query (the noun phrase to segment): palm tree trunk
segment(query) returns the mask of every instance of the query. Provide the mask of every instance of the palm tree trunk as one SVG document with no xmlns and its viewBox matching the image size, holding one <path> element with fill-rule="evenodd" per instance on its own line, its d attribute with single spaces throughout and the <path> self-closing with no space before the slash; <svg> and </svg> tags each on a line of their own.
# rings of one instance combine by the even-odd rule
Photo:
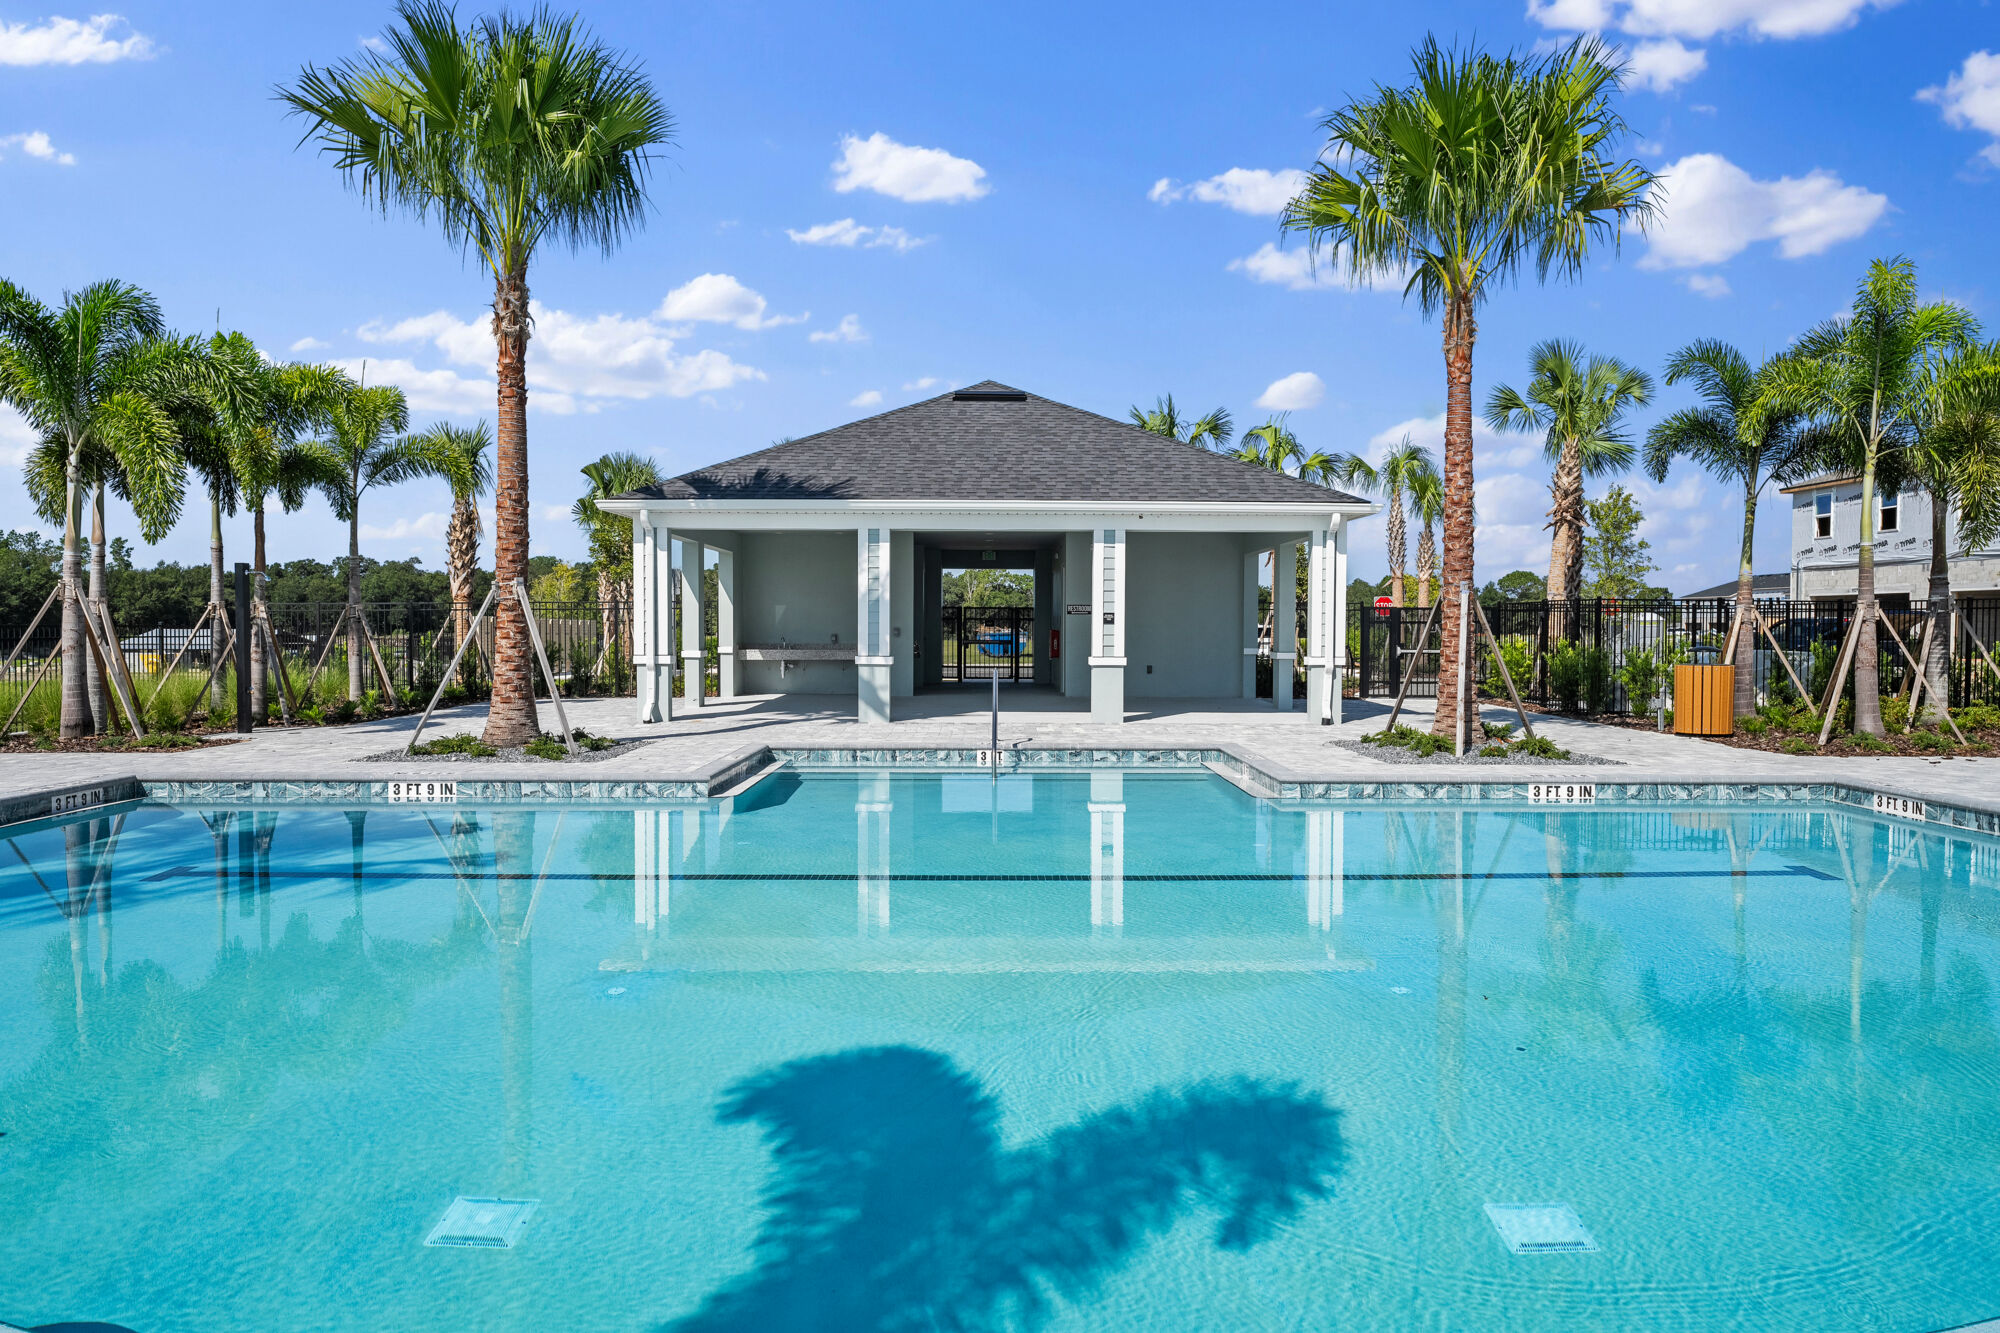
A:
<svg viewBox="0 0 2000 1333">
<path fill-rule="evenodd" d="M 103 607 L 107 596 L 106 584 L 104 486 L 101 481 L 93 488 L 92 501 L 91 556 L 89 573 L 88 596 L 93 603 Z M 108 728 L 109 715 L 105 701 L 109 691 L 102 664 L 93 659 L 87 678 L 92 715 L 100 731 Z"/>
<path fill-rule="evenodd" d="M 250 633 L 251 669 L 251 714 L 255 723 L 261 724 L 267 716 L 269 687 L 268 674 L 269 669 L 263 637 L 256 629 L 258 616 L 246 617 L 241 632 Z M 253 596 L 255 609 L 261 613 L 266 601 L 265 576 L 265 518 L 264 507 L 261 501 L 253 507 Z"/>
<path fill-rule="evenodd" d="M 358 512 L 360 493 L 359 479 L 357 473 L 353 478 L 353 502 L 349 522 L 349 548 L 347 568 L 347 641 L 348 698 L 359 704 L 363 694 L 362 656 L 365 650 L 360 619 L 360 558 L 358 542 Z"/>
<path fill-rule="evenodd" d="M 1549 516 L 1551 533 L 1551 557 L 1545 599 L 1559 607 L 1581 596 L 1582 574 L 1583 483 L 1580 444 L 1573 435 L 1565 438 L 1551 485 L 1552 502 Z M 1563 610 L 1556 610 L 1551 636 L 1568 637 L 1568 618 Z"/>
<path fill-rule="evenodd" d="M 1928 593 L 1932 632 L 1927 634 L 1923 651 L 1925 690 L 1921 718 L 1927 722 L 1943 722 L 1948 715 L 1949 699 L 1949 665 L 1952 606 L 1948 545 L 1948 523 L 1949 497 L 1934 493 L 1931 497 L 1932 517 L 1931 561 L 1929 570 Z"/>
<path fill-rule="evenodd" d="M 1392 484 L 1388 494 L 1387 533 L 1388 559 L 1390 570 L 1390 593 L 1392 606 L 1401 608 L 1405 603 L 1406 530 L 1401 488 Z"/>
<path fill-rule="evenodd" d="M 453 622 L 454 646 L 461 645 L 472 632 L 472 582 L 478 554 L 478 517 L 471 496 L 456 497 L 446 537 L 450 594 L 453 602 Z M 454 668 L 449 684 L 459 683 L 458 668 Z"/>
<path fill-rule="evenodd" d="M 1436 553 L 1431 523 L 1427 519 L 1420 530 L 1416 562 L 1417 585 L 1416 590 L 1416 604 L 1419 609 L 1429 609 L 1433 599 L 1432 584 L 1436 569 Z"/>
<path fill-rule="evenodd" d="M 1877 449 L 1872 441 L 1864 461 L 1860 501 L 1861 505 L 1855 613 L 1858 625 L 1854 671 L 1854 731 L 1880 738 L 1886 735 L 1880 708 L 1880 682 L 1875 579 L 1875 510 Z"/>
<path fill-rule="evenodd" d="M 1460 585 L 1471 586 L 1474 575 L 1472 400 L 1472 359 L 1476 330 L 1472 297 L 1462 292 L 1449 297 L 1445 310 L 1443 341 L 1448 385 L 1443 464 L 1444 483 L 1442 608 L 1440 616 L 1442 633 L 1437 700 L 1432 735 L 1454 737 L 1461 716 L 1465 717 L 1467 747 L 1484 741 L 1473 691 L 1460 675 L 1455 649 L 1460 633 Z"/>
<path fill-rule="evenodd" d="M 1738 628 L 1734 659 L 1733 702 L 1734 717 L 1744 717 L 1755 713 L 1755 659 L 1756 643 L 1754 614 L 1753 549 L 1756 497 L 1752 483 L 1747 480 L 1736 598 L 1736 619 Z"/>
<path fill-rule="evenodd" d="M 223 562 L 224 556 L 219 493 L 211 487 L 210 502 L 210 578 L 209 601 L 212 606 L 220 607 L 223 601 Z M 211 675 L 209 709 L 211 718 L 219 718 L 228 705 L 228 692 L 221 670 Z M 224 646 L 220 635 L 212 635 L 210 640 L 213 653 L 222 653 Z M 233 632 L 242 633 L 243 624 L 235 624 Z M 241 621 L 241 607 L 236 618 Z"/>
<path fill-rule="evenodd" d="M 522 745 L 540 733 L 535 703 L 533 652 L 522 607 L 511 597 L 514 581 L 526 578 L 529 549 L 529 484 L 527 464 L 525 358 L 529 334 L 526 267 L 508 271 L 497 280 L 493 324 L 497 347 L 498 421 L 495 463 L 495 575 L 502 588 L 497 605 L 492 696 L 483 739 L 492 746 Z"/>
<path fill-rule="evenodd" d="M 77 596 L 83 585 L 81 550 L 81 520 L 82 488 L 79 451 L 72 441 L 68 469 L 66 515 L 62 563 L 63 605 L 61 628 L 61 693 L 59 735 L 64 739 L 81 739 L 94 733 L 97 714 L 93 711 L 87 684 L 89 657 L 82 611 Z"/>
</svg>

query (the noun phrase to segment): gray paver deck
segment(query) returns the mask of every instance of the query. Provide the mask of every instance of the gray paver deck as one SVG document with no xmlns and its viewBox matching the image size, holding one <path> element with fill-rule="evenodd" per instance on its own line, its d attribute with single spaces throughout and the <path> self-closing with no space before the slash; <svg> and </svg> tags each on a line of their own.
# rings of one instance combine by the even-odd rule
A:
<svg viewBox="0 0 2000 1333">
<path fill-rule="evenodd" d="M 434 761 L 374 762 L 368 758 L 406 743 L 415 719 L 400 716 L 341 728 L 270 728 L 244 742 L 184 752 L 0 755 L 0 798 L 126 775 L 146 780 L 381 780 L 416 777 L 597 780 L 686 778 L 705 771 L 727 756 L 759 744 L 779 748 L 977 748 L 989 738 L 988 692 L 976 687 L 897 700 L 898 720 L 872 726 L 857 722 L 852 696 L 760 696 L 714 705 L 664 724 L 637 725 L 631 699 L 594 699 L 568 703 L 570 722 L 598 734 L 652 741 L 620 756 L 585 764 L 529 762 L 444 765 Z M 1263 762 L 1268 771 L 1307 781 L 1440 781 L 1519 782 L 1557 777 L 1620 782 L 1755 783 L 1852 782 L 1974 808 L 2000 810 L 2000 758 L 1881 758 L 1794 756 L 1743 750 L 1694 739 L 1537 715 L 1535 726 L 1567 749 L 1614 760 L 1618 767 L 1396 765 L 1332 744 L 1382 727 L 1388 702 L 1347 700 L 1342 726 L 1316 727 L 1298 710 L 1279 712 L 1267 701 L 1144 701 L 1120 727 L 1092 724 L 1084 705 L 1039 689 L 1002 689 L 999 739 L 1003 747 L 1235 749 Z M 479 731 L 485 709 L 471 705 L 434 716 L 428 736 Z M 1421 699 L 1405 710 L 1415 725 L 1428 725 L 1431 702 Z M 1512 720 L 1511 709 L 1487 708 L 1489 721 Z M 554 728 L 553 711 L 543 706 L 543 726 Z"/>
</svg>

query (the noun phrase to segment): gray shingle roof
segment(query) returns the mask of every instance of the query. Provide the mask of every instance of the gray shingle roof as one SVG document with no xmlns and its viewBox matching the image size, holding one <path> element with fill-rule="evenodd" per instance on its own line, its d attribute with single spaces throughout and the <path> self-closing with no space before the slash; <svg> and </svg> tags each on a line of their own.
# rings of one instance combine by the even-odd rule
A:
<svg viewBox="0 0 2000 1333">
<path fill-rule="evenodd" d="M 1357 503 L 1355 497 L 1152 434 L 1130 424 L 1030 394 L 993 382 L 987 382 L 699 469 L 629 494 L 635 498 L 766 501 L 810 500 L 1122 502 Z M 1003 395 L 968 400 L 967 394 Z"/>
<path fill-rule="evenodd" d="M 1753 597 L 1771 597 L 1784 596 L 1790 592 L 1790 573 L 1753 574 L 1752 589 Z M 1731 598 L 1735 596 L 1737 589 L 1737 581 L 1732 579 L 1727 582 L 1694 592 L 1681 594 L 1681 600 L 1701 600 Z"/>
</svg>

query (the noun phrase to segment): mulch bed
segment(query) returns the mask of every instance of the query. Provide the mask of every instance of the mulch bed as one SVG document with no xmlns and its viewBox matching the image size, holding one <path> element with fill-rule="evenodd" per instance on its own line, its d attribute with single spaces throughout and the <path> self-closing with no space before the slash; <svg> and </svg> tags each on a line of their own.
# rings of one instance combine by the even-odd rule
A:
<svg viewBox="0 0 2000 1333">
<path fill-rule="evenodd" d="M 184 743 L 154 744 L 134 740 L 129 734 L 99 736 L 66 740 L 55 737 L 16 733 L 0 741 L 0 754 L 53 753 L 171 753 L 234 744 L 246 739 L 232 730 L 197 734 L 172 733 L 178 742 L 187 737 Z M 161 733 L 149 733 L 149 740 Z"/>
<path fill-rule="evenodd" d="M 1917 757 L 1935 759 L 1946 757 L 2000 754 L 2000 732 L 1975 730 L 1960 724 L 1968 744 L 1944 750 L 1919 742 L 1892 727 L 1881 745 L 1889 748 L 1864 748 L 1856 743 L 1852 734 L 1836 731 L 1824 749 L 1813 749 L 1812 754 L 1869 757 Z M 1704 736 L 1686 737 L 1733 748 L 1783 754 L 1785 742 L 1802 737 L 1809 743 L 1817 741 L 1818 732 L 1780 732 L 1774 729 L 1755 735 L 1740 731 L 1728 736 Z M 1566 713 L 1550 707 L 1524 701 L 1530 714 L 1567 718 L 1620 729 L 1657 733 L 1659 728 L 1653 718 L 1622 714 L 1589 715 Z M 1670 722 L 1665 734 L 1675 735 Z"/>
</svg>

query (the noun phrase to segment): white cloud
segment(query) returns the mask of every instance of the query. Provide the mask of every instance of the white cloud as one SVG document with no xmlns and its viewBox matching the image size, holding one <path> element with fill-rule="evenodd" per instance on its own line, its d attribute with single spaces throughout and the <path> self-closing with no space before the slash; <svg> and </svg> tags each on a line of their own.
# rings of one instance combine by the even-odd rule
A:
<svg viewBox="0 0 2000 1333">
<path fill-rule="evenodd" d="M 942 383 L 941 379 L 937 377 L 926 376 L 906 383 L 902 386 L 905 392 L 919 392 L 927 390 Z"/>
<path fill-rule="evenodd" d="M 27 420 L 16 409 L 5 403 L 0 403 L 0 465 L 16 467 L 24 464 L 31 450 L 38 442 L 38 436 Z"/>
<path fill-rule="evenodd" d="M 496 409 L 497 389 L 494 379 L 463 375 L 445 368 L 423 369 L 407 358 L 369 358 L 342 358 L 332 362 L 361 383 L 395 385 L 403 390 L 412 410 L 460 415 L 491 413 Z M 531 392 L 530 407 L 568 415 L 575 405 L 559 406 Z"/>
<path fill-rule="evenodd" d="M 810 315 L 784 316 L 766 316 L 767 299 L 728 274 L 704 273 L 670 292 L 657 311 L 658 318 L 680 322 L 714 322 L 731 324 L 738 328 L 751 331 L 804 321 Z"/>
<path fill-rule="evenodd" d="M 540 516 L 546 521 L 566 521 L 572 518 L 572 511 L 568 506 L 557 504 L 552 505 L 543 505 Z"/>
<path fill-rule="evenodd" d="M 151 39 L 130 30 L 128 22 L 118 15 L 104 14 L 81 20 L 51 16 L 38 25 L 0 23 L 0 65 L 20 66 L 107 63 L 128 59 L 148 59 L 156 52 Z"/>
<path fill-rule="evenodd" d="M 379 35 L 369 35 L 358 38 L 359 45 L 366 49 L 381 54 L 387 54 L 390 48 L 387 41 Z"/>
<path fill-rule="evenodd" d="M 1635 86 L 1663 93 L 1701 73 L 1707 66 L 1707 57 L 1703 50 L 1686 46 L 1677 39 L 1665 39 L 1641 42 L 1627 54 L 1629 76 Z"/>
<path fill-rule="evenodd" d="M 1493 435 L 1475 418 L 1473 437 L 1476 475 L 1490 471 L 1504 471 L 1534 466 L 1542 458 L 1543 442 L 1541 436 Z M 1370 462 L 1377 463 L 1407 436 L 1412 443 L 1429 450 L 1435 463 L 1442 465 L 1445 417 L 1441 412 L 1433 416 L 1410 418 L 1383 429 L 1370 438 L 1364 451 Z"/>
<path fill-rule="evenodd" d="M 880 404 L 883 400 L 883 394 L 878 390 L 871 390 L 860 392 L 849 402 L 849 406 L 859 408 L 871 407 Z"/>
<path fill-rule="evenodd" d="M 1294 291 L 1319 290 L 1401 290 L 1406 280 L 1403 274 L 1376 275 L 1356 281 L 1333 260 L 1315 263 L 1311 253 L 1304 248 L 1285 250 L 1272 242 L 1266 242 L 1254 254 L 1231 261 L 1227 266 L 1230 271 L 1241 271 L 1258 283 L 1283 286 Z"/>
<path fill-rule="evenodd" d="M 1215 176 L 1183 185 L 1170 178 L 1159 178 L 1148 192 L 1149 200 L 1164 205 L 1184 198 L 1219 204 L 1242 213 L 1271 217 L 1281 212 L 1289 201 L 1303 189 L 1309 178 L 1304 171 L 1292 168 L 1275 171 L 1234 167 Z"/>
<path fill-rule="evenodd" d="M 56 150 L 46 132 L 37 130 L 9 135 L 0 136 L 0 157 L 4 157 L 5 150 L 16 149 L 24 153 L 29 157 L 63 166 L 73 166 L 77 160 L 71 153 Z"/>
<path fill-rule="evenodd" d="M 375 541 L 399 541 L 415 538 L 431 541 L 443 540 L 450 518 L 449 513 L 427 512 L 416 517 L 399 517 L 391 524 L 383 526 L 366 523 L 360 524 L 359 533 L 362 538 Z M 562 516 L 567 517 L 567 511 L 562 511 Z"/>
<path fill-rule="evenodd" d="M 1691 154 L 1661 169 L 1665 190 L 1665 217 L 1649 236 L 1649 249 L 1639 264 L 1650 269 L 1703 266 L 1724 262 L 1758 241 L 1775 240 L 1781 257 L 1792 259 L 1814 255 L 1866 233 L 1888 209 L 1888 197 L 1845 183 L 1831 172 L 1816 169 L 1804 176 L 1759 181 L 1718 153 Z"/>
<path fill-rule="evenodd" d="M 297 340 L 290 345 L 288 350 L 294 353 L 301 353 L 324 349 L 330 345 L 316 337 L 306 336 Z"/>
<path fill-rule="evenodd" d="M 850 314 L 843 317 L 836 328 L 825 330 L 815 330 L 809 336 L 810 342 L 823 343 L 843 342 L 851 343 L 868 341 L 869 336 L 862 326 L 857 315 Z"/>
<path fill-rule="evenodd" d="M 1719 274 L 1697 273 L 1686 274 L 1683 279 L 1688 288 L 1696 294 L 1709 299 L 1722 299 L 1732 294 L 1732 289 L 1726 278 Z"/>
<path fill-rule="evenodd" d="M 1476 514 L 1475 547 L 1476 568 L 1488 579 L 1518 568 L 1545 574 L 1548 565 L 1550 536 L 1546 527 L 1549 498 L 1546 480 L 1528 475 L 1503 472 L 1476 476 L 1474 485 Z"/>
<path fill-rule="evenodd" d="M 842 155 L 834 164 L 834 189 L 841 194 L 864 188 L 907 202 L 959 202 L 980 198 L 989 192 L 985 169 L 969 159 L 957 157 L 942 149 L 909 146 L 896 142 L 879 131 L 864 139 L 850 134 L 841 140 Z"/>
<path fill-rule="evenodd" d="M 1917 94 L 1918 99 L 1938 105 L 1947 124 L 1957 128 L 1971 129 L 1991 135 L 1994 139 L 1982 151 L 1981 156 L 1992 165 L 2000 168 L 2000 53 L 1981 50 L 1968 55 L 1959 70 L 1950 76 L 1944 85 L 1925 88 Z"/>
<path fill-rule="evenodd" d="M 905 229 L 892 226 L 871 227 L 857 223 L 852 217 L 799 230 L 787 229 L 789 239 L 799 244 L 853 248 L 892 248 L 901 254 L 926 243 L 930 238 L 913 237 Z"/>
<path fill-rule="evenodd" d="M 1613 28 L 1642 37 L 1678 37 L 1702 40 L 1740 30 L 1757 37 L 1782 39 L 1821 35 L 1853 25 L 1865 9 L 1889 9 L 1897 0 L 1529 0 L 1528 16 L 1545 27 L 1563 31 L 1582 32 Z"/>
<path fill-rule="evenodd" d="M 1325 394 L 1325 384 L 1315 372 L 1299 371 L 1285 376 L 1271 383 L 1256 401 L 1256 406 L 1262 409 L 1281 412 L 1313 408 L 1323 401 Z"/>
</svg>

